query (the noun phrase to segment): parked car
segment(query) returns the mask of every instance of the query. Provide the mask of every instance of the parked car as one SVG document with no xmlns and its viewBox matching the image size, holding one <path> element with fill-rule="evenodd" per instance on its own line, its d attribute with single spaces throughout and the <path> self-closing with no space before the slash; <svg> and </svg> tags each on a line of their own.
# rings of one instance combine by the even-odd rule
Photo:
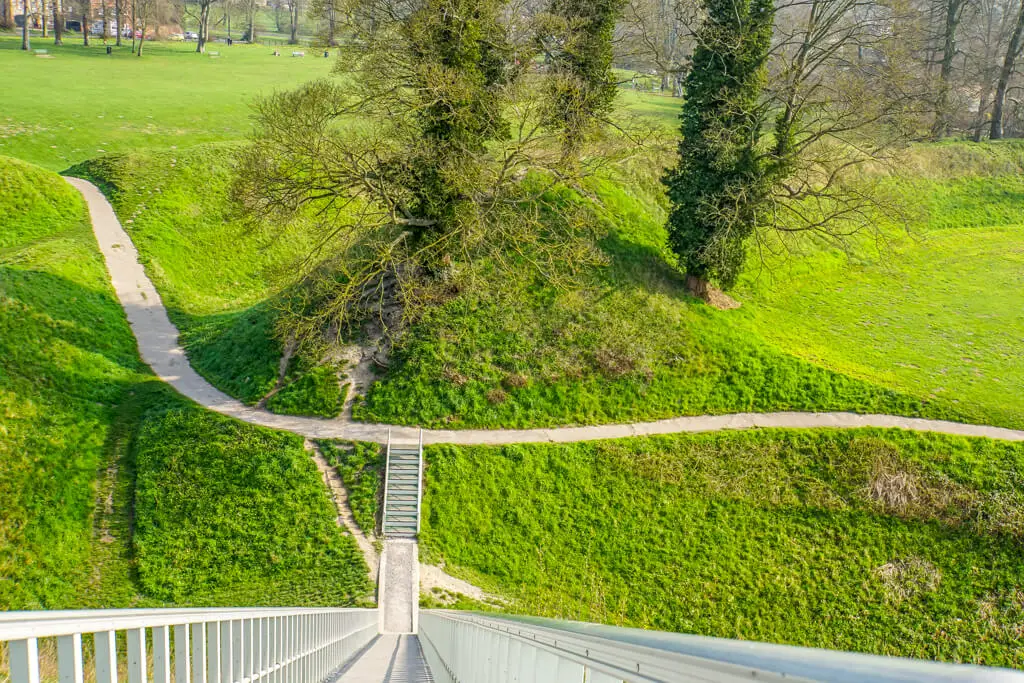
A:
<svg viewBox="0 0 1024 683">
<path fill-rule="evenodd" d="M 185 39 L 183 33 L 171 33 L 167 35 L 167 40 L 172 41 L 182 41 Z"/>
<path fill-rule="evenodd" d="M 186 31 L 184 34 L 184 40 L 189 41 L 197 41 L 199 36 L 196 32 L 190 31 Z"/>
</svg>

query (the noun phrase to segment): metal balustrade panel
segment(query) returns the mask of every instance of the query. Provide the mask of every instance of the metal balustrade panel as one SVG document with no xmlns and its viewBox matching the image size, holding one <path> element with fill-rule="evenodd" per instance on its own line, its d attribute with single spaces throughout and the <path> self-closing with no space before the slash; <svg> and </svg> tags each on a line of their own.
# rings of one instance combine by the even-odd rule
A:
<svg viewBox="0 0 1024 683">
<path fill-rule="evenodd" d="M 0 613 L 0 646 L 7 647 L 11 683 L 40 683 L 40 660 L 38 638 L 57 638 L 57 678 L 60 683 L 83 683 L 94 678 L 97 683 L 118 683 L 119 669 L 127 672 L 127 683 L 260 683 L 319 683 L 328 679 L 377 634 L 378 617 L 375 609 L 192 609 L 44 611 Z M 94 655 L 88 667 L 82 653 L 83 634 L 92 634 Z M 121 650 L 117 643 L 123 637 Z"/>
<path fill-rule="evenodd" d="M 420 640 L 435 680 L 450 683 L 579 683 L 728 682 L 749 681 L 856 683 L 867 680 L 891 683 L 913 681 L 961 683 L 968 682 L 1024 682 L 1024 672 L 1002 669 L 750 642 L 542 619 L 428 609 L 421 614 Z"/>
</svg>

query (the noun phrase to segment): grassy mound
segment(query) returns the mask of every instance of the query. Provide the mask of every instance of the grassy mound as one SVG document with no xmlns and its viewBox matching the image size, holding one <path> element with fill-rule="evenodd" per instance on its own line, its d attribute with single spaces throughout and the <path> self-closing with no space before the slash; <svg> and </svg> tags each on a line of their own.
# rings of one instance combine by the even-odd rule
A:
<svg viewBox="0 0 1024 683">
<path fill-rule="evenodd" d="M 492 278 L 487 287 L 465 292 L 420 319 L 398 343 L 391 368 L 354 409 L 357 419 L 441 426 L 519 426 L 647 420 L 678 415 L 759 410 L 850 410 L 957 418 L 959 411 L 814 365 L 768 345 L 758 333 L 721 325 L 709 308 L 688 298 L 665 253 L 659 191 L 653 178 L 636 178 L 631 183 L 595 181 L 593 190 L 601 200 L 591 211 L 606 235 L 601 244 L 610 264 L 587 273 L 579 287 L 563 291 L 536 281 L 525 266 L 518 277 Z M 282 271 L 311 244 L 300 225 L 273 240 L 246 232 L 232 218 L 225 194 L 230 175 L 231 148 L 206 146 L 185 151 L 106 157 L 74 169 L 102 183 L 163 294 L 195 368 L 218 387 L 253 404 L 269 393 L 277 383 L 280 344 L 264 336 L 273 326 L 274 273 Z M 291 413 L 325 415 L 336 403 L 337 385 L 308 379 L 266 405 Z M 575 194 L 562 192 L 559 201 L 590 203 Z M 293 371 L 285 381 L 300 382 L 305 373 Z M 316 366 L 307 359 L 291 367 Z"/>
<path fill-rule="evenodd" d="M 1024 575 L 1024 501 L 1020 488 L 1024 445 L 873 430 L 748 432 L 665 437 L 582 444 L 429 449 L 421 549 L 425 558 L 514 599 L 513 610 L 534 614 L 736 638 L 996 665 L 1024 666 L 1019 634 L 1024 613 L 1020 590 Z"/>
<path fill-rule="evenodd" d="M 290 372 L 279 378 L 282 344 L 274 338 L 273 286 L 281 272 L 311 248 L 311 237 L 296 227 L 281 235 L 253 235 L 233 214 L 226 195 L 231 178 L 232 145 L 213 145 L 178 151 L 104 157 L 78 165 L 71 172 L 97 181 L 110 198 L 126 230 L 130 233 L 180 335 L 193 367 L 218 388 L 253 405 L 279 388 L 268 408 L 287 414 L 334 416 L 341 411 L 341 388 L 338 381 L 323 375 L 294 388 L 287 385 L 302 379 L 306 373 Z M 294 365 L 308 368 L 316 364 L 296 358 Z M 280 378 L 286 385 L 278 388 Z"/>
<path fill-rule="evenodd" d="M 0 584 L 0 604 L 6 608 L 70 606 L 79 601 L 91 579 L 90 560 L 93 554 L 92 512 L 96 503 L 93 488 L 97 473 L 105 461 L 119 404 L 143 375 L 132 334 L 112 292 L 89 226 L 86 208 L 80 195 L 57 175 L 18 161 L 0 157 L 0 298 L 0 499 Z"/>
<path fill-rule="evenodd" d="M 320 476 L 297 440 L 203 412 L 153 379 L 139 361 L 134 338 L 111 289 L 80 195 L 55 174 L 18 161 L 0 158 L 0 347 L 0 542 L 0 608 L 120 607 L 169 601 L 184 605 L 201 601 L 193 591 L 205 587 L 202 602 L 226 604 L 264 600 L 300 604 L 348 604 L 365 589 L 365 568 L 350 539 L 339 536 Z M 247 554 L 227 540 L 237 535 L 242 518 Z M 301 528 L 318 547 L 312 551 L 295 537 Z M 217 564 L 195 550 L 217 547 Z"/>
</svg>

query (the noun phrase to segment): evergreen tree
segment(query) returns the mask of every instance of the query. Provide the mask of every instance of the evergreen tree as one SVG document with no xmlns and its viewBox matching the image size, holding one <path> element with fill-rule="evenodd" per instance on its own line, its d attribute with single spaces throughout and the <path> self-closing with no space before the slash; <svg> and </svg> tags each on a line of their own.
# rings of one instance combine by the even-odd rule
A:
<svg viewBox="0 0 1024 683">
<path fill-rule="evenodd" d="M 690 286 L 699 292 L 712 280 L 729 289 L 735 282 L 745 259 L 745 242 L 755 229 L 771 188 L 759 150 L 765 114 L 761 96 L 766 80 L 766 62 L 770 47 L 774 12 L 772 0 L 705 0 L 706 18 L 697 33 L 697 45 L 685 83 L 678 165 L 664 176 L 671 205 L 668 227 L 670 245 L 689 275 L 695 279 Z"/>
</svg>

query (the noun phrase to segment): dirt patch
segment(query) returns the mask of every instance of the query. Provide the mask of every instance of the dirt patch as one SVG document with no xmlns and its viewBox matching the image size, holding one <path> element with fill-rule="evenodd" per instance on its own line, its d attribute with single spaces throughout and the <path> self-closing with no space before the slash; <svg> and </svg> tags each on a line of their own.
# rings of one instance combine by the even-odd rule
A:
<svg viewBox="0 0 1024 683">
<path fill-rule="evenodd" d="M 981 620 L 992 631 L 1003 634 L 1015 640 L 1024 639 L 1024 591 L 1016 588 L 1000 593 L 990 593 L 979 601 L 978 613 Z"/>
<path fill-rule="evenodd" d="M 306 450 L 310 452 L 335 505 L 337 511 L 336 524 L 346 530 L 355 540 L 368 566 L 370 581 L 377 583 L 380 558 L 374 543 L 363 532 L 356 523 L 348 501 L 348 494 L 337 471 L 328 461 L 316 444 L 306 439 L 305 446 Z"/>
<path fill-rule="evenodd" d="M 871 473 L 865 493 L 866 498 L 880 505 L 888 512 L 905 513 L 918 504 L 922 496 L 922 486 L 917 475 L 899 467 L 899 464 L 889 459 L 878 458 L 874 461 Z"/>
<path fill-rule="evenodd" d="M 731 310 L 741 307 L 741 303 L 730 296 L 723 291 L 715 287 L 708 282 L 691 274 L 686 277 L 686 286 L 689 292 L 706 303 L 719 310 Z"/>
<path fill-rule="evenodd" d="M 266 409 L 267 401 L 286 386 L 285 382 L 288 368 L 292 358 L 298 347 L 295 337 L 291 336 L 284 345 L 281 358 L 279 361 L 278 376 L 274 387 L 265 395 L 260 400 L 257 404 L 257 408 Z"/>
<path fill-rule="evenodd" d="M 874 574 L 881 581 L 888 599 L 892 602 L 898 603 L 922 594 L 933 592 L 937 590 L 941 581 L 941 571 L 932 563 L 920 558 L 911 558 L 894 560 L 875 569 Z"/>
</svg>

